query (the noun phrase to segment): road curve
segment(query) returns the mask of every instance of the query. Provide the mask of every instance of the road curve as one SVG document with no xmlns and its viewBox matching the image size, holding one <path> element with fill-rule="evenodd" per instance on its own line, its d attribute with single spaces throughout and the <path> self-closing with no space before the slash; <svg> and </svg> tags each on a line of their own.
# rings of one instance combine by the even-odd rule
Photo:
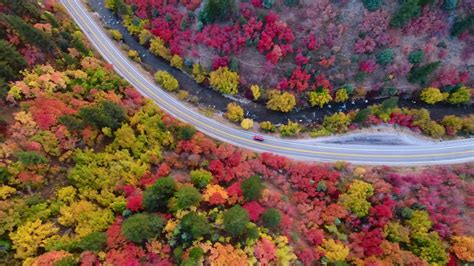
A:
<svg viewBox="0 0 474 266">
<path fill-rule="evenodd" d="M 342 160 L 358 164 L 413 165 L 461 163 L 474 161 L 474 139 L 428 143 L 423 142 L 418 145 L 399 145 L 395 146 L 379 145 L 322 144 L 305 140 L 296 140 L 282 139 L 269 136 L 265 136 L 265 142 L 259 142 L 252 140 L 254 133 L 241 130 L 211 119 L 188 107 L 174 98 L 158 86 L 149 78 L 142 75 L 136 64 L 132 62 L 108 36 L 96 22 L 80 0 L 60 0 L 68 12 L 106 61 L 113 65 L 116 72 L 129 82 L 141 93 L 155 102 L 161 108 L 176 118 L 193 125 L 202 132 L 212 137 L 231 144 L 259 152 L 268 152 L 298 159 L 331 162 Z"/>
</svg>

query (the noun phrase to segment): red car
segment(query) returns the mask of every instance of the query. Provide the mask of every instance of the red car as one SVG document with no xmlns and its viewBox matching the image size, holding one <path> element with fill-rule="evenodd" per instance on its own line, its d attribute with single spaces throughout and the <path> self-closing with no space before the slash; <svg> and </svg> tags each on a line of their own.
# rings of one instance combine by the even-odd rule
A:
<svg viewBox="0 0 474 266">
<path fill-rule="evenodd" d="M 264 141 L 264 140 L 263 136 L 255 135 L 254 137 L 253 135 L 253 140 L 260 141 Z"/>
</svg>

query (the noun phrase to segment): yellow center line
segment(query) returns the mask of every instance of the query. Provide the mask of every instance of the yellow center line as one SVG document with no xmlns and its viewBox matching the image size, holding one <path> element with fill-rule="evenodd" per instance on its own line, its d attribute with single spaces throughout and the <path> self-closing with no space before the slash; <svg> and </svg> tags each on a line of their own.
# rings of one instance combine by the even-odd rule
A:
<svg viewBox="0 0 474 266">
<path fill-rule="evenodd" d="M 474 153 L 474 150 L 461 151 L 457 152 L 438 153 L 426 154 L 398 155 L 374 154 L 359 154 L 316 151 L 273 145 L 265 143 L 257 142 L 232 134 L 225 132 L 189 115 L 174 105 L 171 104 L 153 91 L 140 80 L 135 77 L 114 53 L 110 52 L 109 57 L 116 60 L 118 65 L 121 67 L 121 71 L 127 73 L 131 82 L 140 85 L 144 90 L 150 94 L 163 105 L 172 110 L 176 113 L 187 118 L 195 123 L 200 125 L 204 128 L 211 129 L 219 134 L 224 135 L 232 139 L 243 141 L 248 143 L 252 146 L 259 146 L 276 149 L 313 154 L 338 156 L 374 158 L 409 158 L 432 157 L 439 157 L 451 155 L 456 155 Z M 75 6 L 71 5 L 75 12 L 92 34 L 103 47 L 103 51 L 108 51 L 107 46 L 87 22 L 80 12 L 78 12 Z"/>
</svg>

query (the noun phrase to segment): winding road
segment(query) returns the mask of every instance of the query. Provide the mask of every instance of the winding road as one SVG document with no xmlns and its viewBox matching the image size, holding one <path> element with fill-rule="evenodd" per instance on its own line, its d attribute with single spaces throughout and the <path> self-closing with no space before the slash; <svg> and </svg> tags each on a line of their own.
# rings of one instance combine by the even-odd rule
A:
<svg viewBox="0 0 474 266">
<path fill-rule="evenodd" d="M 91 42 L 107 62 L 113 65 L 116 72 L 129 82 L 141 93 L 155 102 L 161 108 L 176 118 L 193 125 L 202 132 L 212 137 L 231 144 L 259 152 L 269 152 L 297 159 L 333 162 L 342 160 L 358 164 L 413 165 L 461 163 L 474 161 L 474 138 L 469 139 L 437 142 L 420 141 L 412 145 L 362 145 L 334 143 L 323 143 L 312 140 L 300 140 L 282 139 L 265 135 L 265 142 L 258 142 L 253 140 L 254 133 L 238 129 L 230 125 L 211 119 L 182 103 L 170 95 L 154 83 L 152 79 L 142 73 L 138 66 L 128 58 L 113 40 L 107 35 L 102 27 L 93 19 L 86 6 L 79 0 L 61 0 L 62 4 Z"/>
</svg>

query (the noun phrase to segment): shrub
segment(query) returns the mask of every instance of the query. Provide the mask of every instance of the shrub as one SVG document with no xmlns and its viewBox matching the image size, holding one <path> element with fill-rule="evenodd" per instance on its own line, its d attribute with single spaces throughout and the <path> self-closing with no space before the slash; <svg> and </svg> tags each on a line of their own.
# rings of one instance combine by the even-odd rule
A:
<svg viewBox="0 0 474 266">
<path fill-rule="evenodd" d="M 260 123 L 260 129 L 264 131 L 265 132 L 275 132 L 276 130 L 276 128 L 274 124 L 269 121 L 264 121 Z"/>
<path fill-rule="evenodd" d="M 288 120 L 288 123 L 280 126 L 279 128 L 280 134 L 281 136 L 285 136 L 289 137 L 290 136 L 294 136 L 298 135 L 301 131 L 302 129 L 300 125 L 296 122 L 291 122 L 293 121 Z"/>
<path fill-rule="evenodd" d="M 410 83 L 415 83 L 426 84 L 428 81 L 428 76 L 434 72 L 438 67 L 439 67 L 440 63 L 439 61 L 437 62 L 430 63 L 420 67 L 412 67 L 409 73 L 407 78 Z"/>
<path fill-rule="evenodd" d="M 418 64 L 422 61 L 424 56 L 424 52 L 421 50 L 414 50 L 416 51 L 412 51 L 408 56 L 408 61 L 412 64 Z"/>
<path fill-rule="evenodd" d="M 246 130 L 252 129 L 254 125 L 254 123 L 252 119 L 246 118 L 241 121 L 241 127 Z"/>
<path fill-rule="evenodd" d="M 277 229 L 280 223 L 281 219 L 281 215 L 278 209 L 273 208 L 269 208 L 265 210 L 261 216 L 262 221 L 264 226 L 268 228 L 273 230 Z"/>
<path fill-rule="evenodd" d="M 254 201 L 260 199 L 261 195 L 261 193 L 264 187 L 262 183 L 261 178 L 258 176 L 252 176 L 242 182 L 241 185 L 242 193 L 246 201 Z"/>
<path fill-rule="evenodd" d="M 123 223 L 121 229 L 122 234 L 129 240 L 136 243 L 142 243 L 147 240 L 151 239 L 158 236 L 161 232 L 164 224 L 164 219 L 159 216 L 153 214 L 145 213 L 138 213 L 140 214 L 135 214 L 126 219 Z"/>
<path fill-rule="evenodd" d="M 170 177 L 165 177 L 159 179 L 151 186 L 146 189 L 143 194 L 143 206 L 147 211 L 151 212 L 155 212 L 159 210 L 163 210 L 167 207 L 169 199 L 171 198 L 176 190 L 176 182 Z"/>
<path fill-rule="evenodd" d="M 128 56 L 133 60 L 136 62 L 139 62 L 137 63 L 141 62 L 141 59 L 137 51 L 135 50 L 129 50 L 128 52 Z"/>
<path fill-rule="evenodd" d="M 168 91 L 176 91 L 179 87 L 179 85 L 178 80 L 177 80 L 171 75 L 168 72 L 164 71 L 157 71 L 154 76 L 155 79 L 157 83 Z"/>
<path fill-rule="evenodd" d="M 377 10 L 382 6 L 383 2 L 383 0 L 362 0 L 364 6 L 367 10 L 372 12 Z"/>
<path fill-rule="evenodd" d="M 210 227 L 207 219 L 204 217 L 194 212 L 190 212 L 183 217 L 181 221 L 181 230 L 192 236 L 192 239 L 196 239 L 207 234 L 209 234 L 210 230 Z"/>
<path fill-rule="evenodd" d="M 239 205 L 235 205 L 224 213 L 223 218 L 224 230 L 233 237 L 237 237 L 245 233 L 246 227 L 250 220 L 247 211 Z"/>
<path fill-rule="evenodd" d="M 384 66 L 391 64 L 394 58 L 394 53 L 392 49 L 390 48 L 389 48 L 379 52 L 376 56 L 377 63 Z"/>
<path fill-rule="evenodd" d="M 194 206 L 198 206 L 202 198 L 202 196 L 196 188 L 192 186 L 184 186 L 176 191 L 174 195 L 174 196 L 169 203 L 170 209 L 175 211 L 188 208 Z"/>
<path fill-rule="evenodd" d="M 355 116 L 353 121 L 356 123 L 362 123 L 366 121 L 371 113 L 372 113 L 370 109 L 368 107 L 357 112 L 356 116 Z"/>
<path fill-rule="evenodd" d="M 228 67 L 219 67 L 218 69 L 210 73 L 209 81 L 211 86 L 220 92 L 224 94 L 228 94 L 233 95 L 238 92 L 239 80 L 239 74 L 228 69 Z"/>
<path fill-rule="evenodd" d="M 329 103 L 332 99 L 332 97 L 327 89 L 322 89 L 320 90 L 308 92 L 308 99 L 311 106 L 317 106 L 320 108 L 322 108 L 325 104 Z"/>
<path fill-rule="evenodd" d="M 471 90 L 468 88 L 464 86 L 454 91 L 456 92 L 451 93 L 448 98 L 448 102 L 451 104 L 467 104 L 470 102 L 471 96 Z"/>
<path fill-rule="evenodd" d="M 97 252 L 102 250 L 105 249 L 106 245 L 107 237 L 105 233 L 101 232 L 92 232 L 80 240 L 76 245 L 79 248 L 84 251 L 88 250 Z"/>
<path fill-rule="evenodd" d="M 237 103 L 232 102 L 227 105 L 227 111 L 225 114 L 225 116 L 229 121 L 234 122 L 239 122 L 243 120 L 244 116 L 244 112 L 243 108 L 238 105 Z"/>
<path fill-rule="evenodd" d="M 207 186 L 211 181 L 213 177 L 211 172 L 208 171 L 203 169 L 198 169 L 200 170 L 193 170 L 190 172 L 191 180 L 194 185 L 199 188 L 203 188 Z"/>
<path fill-rule="evenodd" d="M 438 102 L 440 102 L 444 100 L 448 97 L 449 94 L 447 93 L 441 93 L 441 92 L 438 88 L 430 87 L 429 88 L 425 88 L 421 93 L 420 96 L 421 100 L 429 104 L 434 104 Z"/>
</svg>

